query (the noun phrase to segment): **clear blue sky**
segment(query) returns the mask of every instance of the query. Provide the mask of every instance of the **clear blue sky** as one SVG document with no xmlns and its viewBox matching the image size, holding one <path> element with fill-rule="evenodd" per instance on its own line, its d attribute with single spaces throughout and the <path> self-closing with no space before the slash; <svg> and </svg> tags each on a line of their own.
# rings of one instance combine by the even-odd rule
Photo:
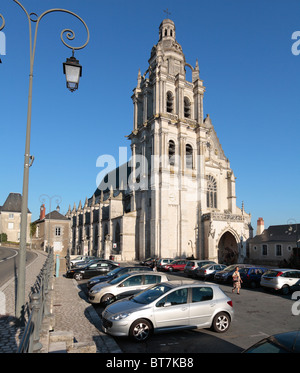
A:
<svg viewBox="0 0 300 373">
<path fill-rule="evenodd" d="M 91 35 L 89 46 L 75 54 L 84 68 L 78 91 L 73 93 L 66 90 L 62 64 L 72 53 L 59 41 L 62 28 L 74 28 L 80 44 L 85 38 L 85 30 L 75 18 L 66 14 L 49 14 L 40 22 L 34 74 L 31 152 L 36 158 L 30 170 L 29 207 L 33 214 L 32 220 L 38 219 L 40 203 L 39 196 L 43 194 L 62 196 L 61 212 L 66 213 L 69 206 L 91 197 L 96 188 L 96 177 L 101 170 L 95 166 L 97 158 L 106 153 L 117 158 L 119 147 L 127 147 L 130 156 L 129 141 L 124 137 L 132 131 L 133 117 L 132 91 L 136 85 L 138 69 L 143 73 L 147 68 L 152 46 L 158 42 L 158 27 L 166 15 L 163 10 L 168 8 L 175 23 L 177 40 L 182 46 L 187 62 L 194 66 L 198 58 L 201 78 L 205 84 L 204 114 L 209 113 L 225 153 L 237 178 L 236 183 L 237 205 L 245 204 L 245 211 L 252 213 L 252 225 L 256 230 L 257 217 L 264 217 L 265 226 L 287 223 L 288 219 L 294 219 L 300 224 L 299 170 L 300 106 L 300 57 L 292 54 L 292 33 L 300 29 L 300 0 L 294 0 L 168 0 L 115 0 L 111 1 L 95 0 L 21 0 L 28 12 L 40 14 L 46 10 L 57 7 L 68 9 L 80 15 L 88 25 Z M 5 17 L 6 53 L 0 66 L 0 123 L 1 135 L 0 158 L 1 171 L 0 206 L 11 192 L 22 193 L 23 161 L 25 142 L 29 65 L 29 40 L 27 19 L 20 7 L 11 0 L 1 0 L 0 12 Z"/>
</svg>

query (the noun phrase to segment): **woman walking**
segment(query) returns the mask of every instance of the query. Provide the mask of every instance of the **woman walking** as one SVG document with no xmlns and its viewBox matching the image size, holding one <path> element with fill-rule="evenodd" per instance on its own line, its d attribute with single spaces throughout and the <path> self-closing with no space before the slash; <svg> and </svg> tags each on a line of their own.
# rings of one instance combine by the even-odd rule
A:
<svg viewBox="0 0 300 373">
<path fill-rule="evenodd" d="M 236 266 L 235 271 L 232 276 L 233 280 L 233 287 L 232 292 L 233 294 L 236 288 L 238 296 L 240 293 L 239 293 L 241 286 L 242 281 L 240 275 L 239 271 L 239 267 L 237 267 Z"/>
</svg>

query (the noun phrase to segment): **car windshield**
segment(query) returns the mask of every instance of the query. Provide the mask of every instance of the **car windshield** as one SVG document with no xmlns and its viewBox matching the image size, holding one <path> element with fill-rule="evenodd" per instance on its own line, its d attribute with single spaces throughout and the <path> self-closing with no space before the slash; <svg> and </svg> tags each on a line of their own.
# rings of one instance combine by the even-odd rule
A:
<svg viewBox="0 0 300 373">
<path fill-rule="evenodd" d="M 106 281 L 109 283 L 113 285 L 117 284 L 132 274 L 129 273 L 127 273 L 119 277 L 111 279 L 112 280 Z"/>
<path fill-rule="evenodd" d="M 229 272 L 233 270 L 236 270 L 234 269 L 238 266 L 236 265 L 231 265 L 227 267 L 224 269 L 224 271 Z"/>
<path fill-rule="evenodd" d="M 270 338 L 266 340 L 264 340 L 262 341 L 252 347 L 247 350 L 247 353 L 288 353 L 289 351 L 283 346 L 277 343 L 274 343 Z"/>
<path fill-rule="evenodd" d="M 107 276 L 112 276 L 116 274 L 120 271 L 121 271 L 122 268 L 120 267 L 118 267 L 116 268 L 108 273 L 107 272 Z"/>
<path fill-rule="evenodd" d="M 149 288 L 135 296 L 130 299 L 134 301 L 134 302 L 142 304 L 148 304 L 154 301 L 160 297 L 162 295 L 168 292 L 171 288 L 170 286 L 166 285 L 154 285 L 153 287 Z"/>
<path fill-rule="evenodd" d="M 85 267 L 85 268 L 89 269 L 90 268 L 96 268 L 97 267 L 97 263 L 94 263 L 94 262 L 90 264 Z"/>
<path fill-rule="evenodd" d="M 212 266 L 211 262 L 210 264 L 206 264 L 202 266 L 202 269 L 206 269 Z"/>
</svg>

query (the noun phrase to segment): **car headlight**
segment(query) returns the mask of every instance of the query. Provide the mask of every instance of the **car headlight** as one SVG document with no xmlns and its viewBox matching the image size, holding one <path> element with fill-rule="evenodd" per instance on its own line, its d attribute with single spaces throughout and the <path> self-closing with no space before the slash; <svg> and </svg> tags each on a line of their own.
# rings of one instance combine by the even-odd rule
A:
<svg viewBox="0 0 300 373">
<path fill-rule="evenodd" d="M 118 321 L 116 320 L 121 320 L 128 317 L 131 313 L 122 312 L 124 313 L 120 313 L 112 316 L 111 319 L 111 320 Z"/>
<path fill-rule="evenodd" d="M 90 291 L 91 294 L 95 294 L 100 292 L 102 289 L 96 289 L 92 288 Z"/>
</svg>

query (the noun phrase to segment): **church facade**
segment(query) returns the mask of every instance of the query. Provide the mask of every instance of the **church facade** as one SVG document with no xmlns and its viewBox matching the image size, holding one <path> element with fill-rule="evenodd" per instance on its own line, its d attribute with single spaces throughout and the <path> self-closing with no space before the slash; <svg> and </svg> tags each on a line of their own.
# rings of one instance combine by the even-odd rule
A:
<svg viewBox="0 0 300 373">
<path fill-rule="evenodd" d="M 203 103 L 205 88 L 199 76 L 198 60 L 194 67 L 187 63 L 181 45 L 177 42 L 175 24 L 169 19 L 164 19 L 159 28 L 159 41 L 151 50 L 148 69 L 144 74 L 138 73 L 137 85 L 134 89 L 132 97 L 134 107 L 133 130 L 128 136 L 131 146 L 132 155 L 129 161 L 107 175 L 102 181 L 92 197 L 86 200 L 84 205 L 74 206 L 73 210 L 69 209 L 67 217 L 71 218 L 72 232 L 72 253 L 87 253 L 107 257 L 114 255 L 121 260 L 141 259 L 151 256 L 177 258 L 191 256 L 201 259 L 209 259 L 225 263 L 242 262 L 246 255 L 247 240 L 252 237 L 251 216 L 236 205 L 235 176 L 225 155 L 209 115 L 203 116 Z M 187 80 L 187 70 L 191 70 L 191 81 Z"/>
</svg>

